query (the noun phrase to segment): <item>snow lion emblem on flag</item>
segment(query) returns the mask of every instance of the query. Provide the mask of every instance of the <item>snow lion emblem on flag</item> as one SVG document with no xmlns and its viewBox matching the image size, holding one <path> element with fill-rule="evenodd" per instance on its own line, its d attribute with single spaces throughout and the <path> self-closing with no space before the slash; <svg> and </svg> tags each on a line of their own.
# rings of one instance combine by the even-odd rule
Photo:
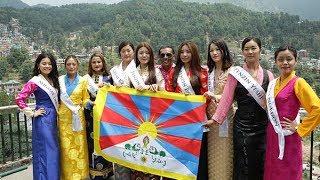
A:
<svg viewBox="0 0 320 180">
<path fill-rule="evenodd" d="M 205 98 L 202 96 L 177 94 L 179 93 L 159 92 L 155 93 L 147 91 L 140 92 L 130 88 L 109 86 L 105 86 L 99 90 L 96 100 L 94 110 L 94 135 L 95 151 L 109 161 L 137 170 L 162 176 L 179 179 L 196 179 L 198 168 L 202 134 L 203 129 L 202 125 L 206 118 L 205 111 Z"/>
</svg>

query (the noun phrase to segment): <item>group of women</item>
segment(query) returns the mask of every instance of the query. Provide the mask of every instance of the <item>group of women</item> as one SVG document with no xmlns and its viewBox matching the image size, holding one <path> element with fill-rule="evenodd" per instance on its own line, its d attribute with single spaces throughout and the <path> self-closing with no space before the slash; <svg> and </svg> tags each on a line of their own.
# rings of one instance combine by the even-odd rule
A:
<svg viewBox="0 0 320 180">
<path fill-rule="evenodd" d="M 294 69 L 297 62 L 297 52 L 292 46 L 281 46 L 275 53 L 275 62 L 280 71 L 280 76 L 274 80 L 272 73 L 262 68 L 259 63 L 261 50 L 261 43 L 258 38 L 248 37 L 243 40 L 242 49 L 244 60 L 243 67 L 233 66 L 233 61 L 226 43 L 222 40 L 213 40 L 208 46 L 207 68 L 201 67 L 199 52 L 195 43 L 188 41 L 183 43 L 179 46 L 174 69 L 169 72 L 168 79 L 164 79 L 159 69 L 155 67 L 155 58 L 151 46 L 144 42 L 139 44 L 136 49 L 131 42 L 122 42 L 119 46 L 120 64 L 112 68 L 109 75 L 103 55 L 99 53 L 93 54 L 90 59 L 88 69 L 88 74 L 82 77 L 77 73 L 79 62 L 75 56 L 68 56 L 65 61 L 65 67 L 67 74 L 59 77 L 55 59 L 51 54 L 41 53 L 36 60 L 33 73 L 34 77 L 26 83 L 16 98 L 16 102 L 26 115 L 33 118 L 32 146 L 33 154 L 33 171 L 34 179 L 108 179 L 113 173 L 115 179 L 166 179 L 155 175 L 139 172 L 117 164 L 113 164 L 96 154 L 93 147 L 93 130 L 92 109 L 98 89 L 104 85 L 124 86 L 134 88 L 138 90 L 160 91 L 164 90 L 172 92 L 187 94 L 204 95 L 207 100 L 207 120 L 204 124 L 204 129 L 200 154 L 197 180 L 226 179 L 254 180 L 259 179 L 302 179 L 302 156 L 301 137 L 308 135 L 320 122 L 320 101 L 318 97 L 305 80 L 295 75 Z M 35 96 L 36 106 L 34 111 L 26 104 L 26 100 L 32 92 Z M 309 113 L 300 123 L 297 122 L 300 105 Z M 233 101 L 237 101 L 237 111 L 233 107 Z"/>
</svg>

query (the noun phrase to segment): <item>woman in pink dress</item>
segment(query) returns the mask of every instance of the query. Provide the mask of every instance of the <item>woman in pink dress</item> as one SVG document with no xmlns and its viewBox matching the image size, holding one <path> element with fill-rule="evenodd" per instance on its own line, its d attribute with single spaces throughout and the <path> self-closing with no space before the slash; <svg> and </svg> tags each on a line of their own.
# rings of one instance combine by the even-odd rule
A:
<svg viewBox="0 0 320 180">
<path fill-rule="evenodd" d="M 301 137 L 307 136 L 320 122 L 320 101 L 318 97 L 307 82 L 302 78 L 296 76 L 294 69 L 297 63 L 297 51 L 291 46 L 284 46 L 277 49 L 275 53 L 275 62 L 281 72 L 280 77 L 271 82 L 268 89 L 267 98 L 269 121 L 267 129 L 267 136 L 266 155 L 264 180 L 280 180 L 284 179 L 297 180 L 302 180 L 302 146 Z M 309 114 L 304 118 L 300 124 L 296 123 L 300 121 L 300 117 L 296 118 L 299 112 L 301 105 Z M 284 144 L 279 143 L 279 139 L 282 135 Z"/>
</svg>

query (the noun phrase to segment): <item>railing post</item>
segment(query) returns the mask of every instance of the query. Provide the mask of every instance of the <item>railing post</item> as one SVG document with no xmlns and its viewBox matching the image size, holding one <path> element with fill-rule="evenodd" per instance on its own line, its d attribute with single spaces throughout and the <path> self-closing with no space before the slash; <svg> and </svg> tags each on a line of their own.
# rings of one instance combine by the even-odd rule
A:
<svg viewBox="0 0 320 180">
<path fill-rule="evenodd" d="M 14 150 L 13 145 L 14 147 L 13 139 L 13 135 L 12 124 L 12 120 L 11 113 L 8 114 L 9 120 L 9 131 L 10 143 L 11 151 L 10 149 L 11 155 L 11 161 L 14 161 Z"/>
<path fill-rule="evenodd" d="M 20 116 L 19 118 L 19 112 L 16 113 L 17 125 L 17 129 L 18 139 L 19 153 L 19 157 L 21 160 L 22 156 L 22 152 L 21 139 L 20 124 L 20 119 L 19 121 Z"/>
<path fill-rule="evenodd" d="M 1 143 L 2 149 L 1 147 L 2 151 L 2 165 L 5 161 L 5 139 L 4 134 L 5 136 L 4 129 L 4 120 L 2 115 L 0 115 L 0 119 L 1 123 L 0 121 L 1 127 Z"/>
<path fill-rule="evenodd" d="M 310 147 L 311 145 L 310 150 L 310 180 L 312 180 L 312 176 L 313 166 L 313 143 L 314 137 L 314 133 L 312 130 L 310 139 L 311 143 Z"/>
<path fill-rule="evenodd" d="M 24 117 L 24 121 L 25 135 L 26 145 L 27 155 L 29 156 L 30 155 L 29 148 L 29 144 L 28 133 L 27 122 L 27 118 L 25 114 L 23 115 Z"/>
</svg>

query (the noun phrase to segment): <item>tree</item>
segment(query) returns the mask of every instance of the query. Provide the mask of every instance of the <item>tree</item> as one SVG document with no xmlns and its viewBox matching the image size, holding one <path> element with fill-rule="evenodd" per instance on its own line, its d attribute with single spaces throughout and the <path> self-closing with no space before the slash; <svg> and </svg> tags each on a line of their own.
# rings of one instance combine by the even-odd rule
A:
<svg viewBox="0 0 320 180">
<path fill-rule="evenodd" d="M 23 82 L 27 82 L 28 80 L 32 78 L 34 63 L 31 62 L 31 61 L 28 61 L 24 62 L 23 66 L 20 67 L 19 72 L 20 76 L 23 81 Z"/>
<path fill-rule="evenodd" d="M 8 68 L 9 64 L 6 59 L 7 58 L 0 58 L 0 80 L 2 80 L 6 73 Z"/>
<path fill-rule="evenodd" d="M 0 106 L 8 106 L 10 104 L 10 100 L 9 96 L 6 91 L 2 90 L 0 90 Z"/>
<path fill-rule="evenodd" d="M 21 67 L 21 66 L 25 61 L 30 60 L 30 57 L 28 52 L 27 49 L 23 48 L 11 48 L 10 53 L 7 57 L 7 61 L 13 68 L 18 69 Z"/>
</svg>

